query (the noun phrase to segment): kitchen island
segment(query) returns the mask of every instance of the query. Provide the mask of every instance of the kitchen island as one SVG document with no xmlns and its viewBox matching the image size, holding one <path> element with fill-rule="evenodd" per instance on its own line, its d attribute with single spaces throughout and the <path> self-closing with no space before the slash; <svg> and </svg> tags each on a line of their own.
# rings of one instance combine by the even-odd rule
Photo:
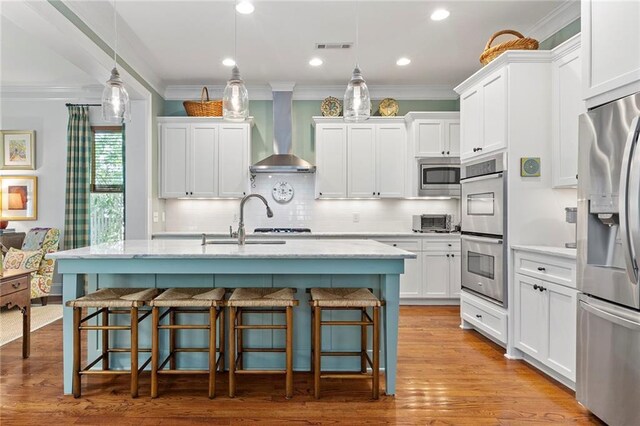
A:
<svg viewBox="0 0 640 426">
<path fill-rule="evenodd" d="M 87 293 L 109 287 L 133 287 L 154 288 L 187 287 L 292 287 L 298 290 L 296 296 L 301 302 L 294 312 L 294 371 L 310 371 L 310 311 L 306 289 L 313 287 L 368 287 L 385 302 L 382 326 L 382 364 L 385 370 L 386 394 L 395 395 L 399 304 L 399 275 L 404 272 L 404 260 L 415 258 L 415 254 L 371 240 L 289 240 L 284 244 L 212 244 L 202 245 L 197 240 L 129 240 L 117 243 L 105 244 L 50 254 L 48 258 L 57 259 L 59 273 L 63 275 L 63 298 L 65 303 L 85 294 L 85 276 Z M 72 340 L 73 316 L 72 309 L 65 307 L 63 320 L 64 350 L 64 394 L 70 394 L 72 381 Z M 326 330 L 326 350 L 355 350 L 360 343 L 359 330 L 342 327 Z M 276 332 L 249 332 L 245 339 L 247 346 L 272 347 L 281 346 L 284 337 Z M 257 353 L 244 364 L 249 368 L 263 369 L 282 367 L 284 360 L 272 354 Z M 359 358 L 331 357 L 323 361 L 323 368 L 330 370 L 358 370 Z M 199 353 L 185 354 L 180 363 L 187 368 L 198 368 L 207 361 Z M 195 329 L 180 336 L 180 340 L 195 345 L 205 346 L 206 336 Z M 150 347 L 150 322 L 144 321 L 140 326 L 140 347 Z M 88 348 L 90 360 L 100 352 L 100 344 L 95 332 L 89 334 Z M 124 354 L 112 361 L 112 368 L 126 368 L 128 360 Z M 331 312 L 332 319 L 347 318 L 350 312 Z M 128 336 L 113 337 L 116 346 L 126 344 Z"/>
</svg>

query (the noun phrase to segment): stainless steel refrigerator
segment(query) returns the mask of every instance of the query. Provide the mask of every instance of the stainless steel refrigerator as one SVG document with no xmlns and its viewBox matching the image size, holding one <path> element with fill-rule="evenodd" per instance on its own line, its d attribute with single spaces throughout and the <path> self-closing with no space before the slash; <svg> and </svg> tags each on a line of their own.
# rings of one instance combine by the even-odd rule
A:
<svg viewBox="0 0 640 426">
<path fill-rule="evenodd" d="M 577 283 L 580 292 L 578 306 L 576 398 L 589 410 L 610 425 L 640 425 L 640 302 L 639 279 L 640 247 L 640 93 L 591 110 L 580 117 L 579 126 L 578 208 Z"/>
</svg>

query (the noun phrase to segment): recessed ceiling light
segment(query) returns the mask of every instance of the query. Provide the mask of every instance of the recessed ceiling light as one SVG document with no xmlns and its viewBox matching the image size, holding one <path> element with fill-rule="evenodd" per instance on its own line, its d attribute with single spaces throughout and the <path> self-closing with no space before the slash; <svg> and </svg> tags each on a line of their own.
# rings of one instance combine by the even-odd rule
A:
<svg viewBox="0 0 640 426">
<path fill-rule="evenodd" d="M 449 17 L 450 13 L 448 10 L 444 9 L 436 9 L 431 15 L 431 19 L 435 21 L 440 21 L 445 19 Z"/>
<path fill-rule="evenodd" d="M 223 65 L 228 67 L 232 67 L 232 66 L 236 65 L 235 61 L 231 58 L 225 58 L 222 62 Z"/>
<path fill-rule="evenodd" d="M 254 12 L 255 8 L 251 1 L 244 0 L 239 2 L 238 2 L 236 6 L 236 11 L 241 14 L 250 14 Z"/>
<path fill-rule="evenodd" d="M 316 67 L 321 65 L 323 64 L 323 60 L 319 58 L 313 58 L 309 61 L 309 65 Z"/>
<path fill-rule="evenodd" d="M 400 58 L 399 58 L 396 63 L 399 66 L 405 66 L 410 64 L 411 62 L 412 61 L 408 58 L 404 57 Z"/>
</svg>

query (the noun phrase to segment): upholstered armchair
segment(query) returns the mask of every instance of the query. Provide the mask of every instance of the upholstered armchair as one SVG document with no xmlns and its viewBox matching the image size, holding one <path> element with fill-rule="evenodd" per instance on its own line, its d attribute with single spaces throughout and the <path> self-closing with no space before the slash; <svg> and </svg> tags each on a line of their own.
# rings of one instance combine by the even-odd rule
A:
<svg viewBox="0 0 640 426">
<path fill-rule="evenodd" d="M 56 252 L 59 246 L 60 230 L 55 228 L 32 228 L 26 235 L 25 239 L 21 248 L 22 250 L 27 251 L 42 250 L 44 254 Z M 43 305 L 45 305 L 51 289 L 55 265 L 55 261 L 51 259 L 45 259 L 44 255 L 37 271 L 31 274 L 31 299 L 40 297 Z"/>
</svg>

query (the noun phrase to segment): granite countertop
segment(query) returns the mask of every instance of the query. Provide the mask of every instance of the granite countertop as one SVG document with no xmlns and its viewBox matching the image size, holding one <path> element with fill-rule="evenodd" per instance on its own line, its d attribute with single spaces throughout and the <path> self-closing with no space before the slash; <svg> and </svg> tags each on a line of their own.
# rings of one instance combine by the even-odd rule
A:
<svg viewBox="0 0 640 426">
<path fill-rule="evenodd" d="M 210 259 L 223 258 L 254 258 L 331 259 L 407 259 L 416 258 L 416 254 L 371 240 L 290 240 L 283 244 L 254 244 L 242 246 L 235 244 L 222 244 L 202 246 L 200 242 L 192 239 L 186 240 L 172 239 L 170 240 L 128 240 L 116 243 L 103 244 L 48 254 L 47 258 L 60 260 L 71 259 L 113 259 L 158 258 Z"/>
<path fill-rule="evenodd" d="M 382 231 L 376 232 L 356 231 L 354 232 L 322 232 L 300 233 L 248 233 L 246 238 L 276 238 L 280 239 L 285 238 L 299 238 L 303 239 L 316 238 L 329 238 L 333 237 L 338 238 L 403 238 L 409 237 L 424 238 L 441 238 L 460 237 L 460 232 L 442 233 L 419 233 L 411 231 Z M 153 233 L 152 238 L 156 239 L 169 238 L 201 238 L 203 232 L 187 231 L 180 231 L 178 232 L 159 232 Z M 219 232 L 204 232 L 208 238 L 229 238 L 229 233 Z"/>
<path fill-rule="evenodd" d="M 544 254 L 562 257 L 574 260 L 576 260 L 577 254 L 577 250 L 563 247 L 550 246 L 528 245 L 511 245 L 511 249 Z"/>
</svg>

